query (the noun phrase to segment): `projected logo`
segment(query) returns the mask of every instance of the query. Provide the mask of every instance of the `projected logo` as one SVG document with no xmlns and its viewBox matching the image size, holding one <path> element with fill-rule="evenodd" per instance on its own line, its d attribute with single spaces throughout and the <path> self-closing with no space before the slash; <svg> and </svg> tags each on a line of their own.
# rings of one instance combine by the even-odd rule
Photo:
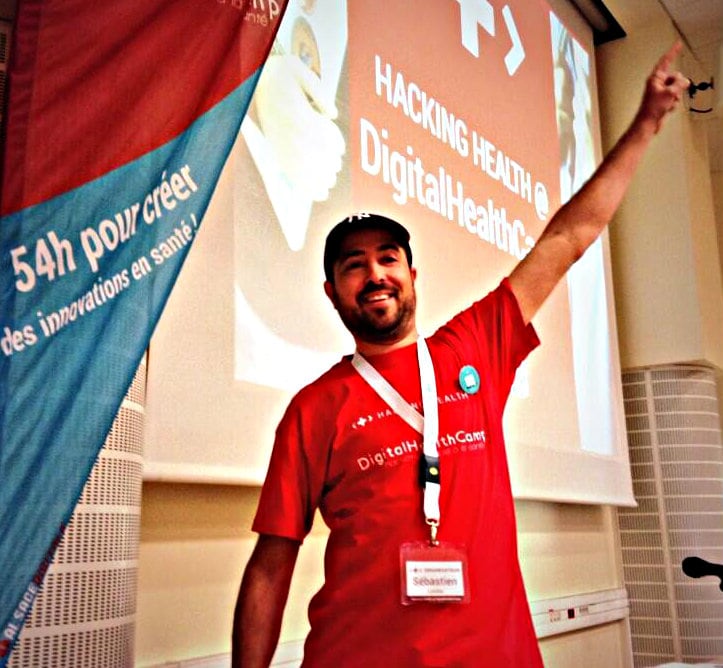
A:
<svg viewBox="0 0 723 668">
<path fill-rule="evenodd" d="M 497 36 L 495 12 L 494 6 L 485 0 L 456 0 L 460 6 L 461 28 L 461 43 L 474 57 L 479 57 L 480 49 L 480 44 L 478 27 L 482 27 L 492 38 Z M 508 38 L 511 40 L 512 46 L 503 59 L 509 76 L 514 76 L 526 56 L 510 6 L 506 4 L 501 11 Z"/>
</svg>

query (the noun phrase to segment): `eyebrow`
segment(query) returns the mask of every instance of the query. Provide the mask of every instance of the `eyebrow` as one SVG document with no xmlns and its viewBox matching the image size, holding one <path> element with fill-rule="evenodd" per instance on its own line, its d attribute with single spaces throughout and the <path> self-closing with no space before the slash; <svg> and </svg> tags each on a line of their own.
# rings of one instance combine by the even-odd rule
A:
<svg viewBox="0 0 723 668">
<path fill-rule="evenodd" d="M 357 248 L 353 248 L 340 254 L 338 262 L 341 263 L 351 258 L 364 255 L 364 251 Z M 375 247 L 374 252 L 382 252 L 390 250 L 401 252 L 401 247 L 397 244 L 393 242 L 386 242 Z"/>
</svg>

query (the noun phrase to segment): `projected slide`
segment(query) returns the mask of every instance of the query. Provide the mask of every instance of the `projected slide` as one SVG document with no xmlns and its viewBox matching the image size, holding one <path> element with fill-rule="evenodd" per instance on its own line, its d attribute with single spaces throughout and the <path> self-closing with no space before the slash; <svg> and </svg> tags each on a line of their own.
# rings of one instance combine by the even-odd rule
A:
<svg viewBox="0 0 723 668">
<path fill-rule="evenodd" d="M 206 284 L 196 305 L 218 310 L 224 332 L 208 354 L 224 375 L 209 383 L 210 411 L 186 434 L 202 440 L 211 468 L 244 471 L 240 478 L 261 481 L 270 450 L 275 423 L 292 394 L 354 347 L 323 292 L 322 252 L 325 235 L 338 220 L 354 212 L 377 211 L 398 219 L 410 229 L 418 279 L 418 324 L 425 335 L 495 287 L 530 250 L 554 212 L 586 181 L 598 159 L 590 35 L 573 28 L 543 0 L 500 1 L 434 0 L 345 3 L 339 0 L 298 0 L 290 4 L 206 220 L 192 257 L 214 254 L 214 287 L 229 296 L 212 296 Z M 521 368 L 505 416 L 513 478 L 519 496 L 579 498 L 577 491 L 544 491 L 549 482 L 526 484 L 544 453 L 561 452 L 562 470 L 583 455 L 602 471 L 626 464 L 617 363 L 604 244 L 599 241 L 559 286 L 534 322 L 544 343 Z M 152 453 L 167 439 L 181 440 L 180 428 L 169 423 L 156 430 L 154 400 L 150 395 Z M 151 371 L 149 392 L 174 395 Z M 176 339 L 169 316 L 165 316 L 158 336 Z M 159 358 L 158 374 L 179 369 Z M 186 301 L 190 298 L 173 295 L 168 310 Z M 186 280 L 178 291 L 200 292 Z"/>
</svg>

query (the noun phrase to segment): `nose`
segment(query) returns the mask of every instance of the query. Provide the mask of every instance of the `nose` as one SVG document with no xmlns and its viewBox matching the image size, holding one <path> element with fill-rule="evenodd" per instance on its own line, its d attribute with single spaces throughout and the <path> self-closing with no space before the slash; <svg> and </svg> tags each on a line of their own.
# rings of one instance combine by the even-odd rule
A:
<svg viewBox="0 0 723 668">
<path fill-rule="evenodd" d="M 386 276 L 386 271 L 384 266 L 377 262 L 373 261 L 369 263 L 368 275 L 368 280 L 375 283 L 382 283 Z"/>
</svg>

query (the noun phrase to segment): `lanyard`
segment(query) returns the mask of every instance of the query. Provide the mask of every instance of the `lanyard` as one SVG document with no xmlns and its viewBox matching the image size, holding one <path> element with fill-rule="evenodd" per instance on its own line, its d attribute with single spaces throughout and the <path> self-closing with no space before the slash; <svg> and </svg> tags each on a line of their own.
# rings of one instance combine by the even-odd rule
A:
<svg viewBox="0 0 723 668">
<path fill-rule="evenodd" d="M 423 416 L 399 394 L 383 376 L 356 350 L 351 361 L 354 368 L 362 377 L 389 406 L 400 417 L 423 436 L 424 474 L 424 493 L 423 506 L 426 522 L 430 527 L 432 544 L 437 545 L 436 535 L 440 520 L 439 498 L 440 490 L 439 458 L 437 446 L 438 432 L 438 408 L 436 384 L 433 365 L 426 341 L 420 337 L 417 342 L 417 351 L 421 383 Z"/>
</svg>

